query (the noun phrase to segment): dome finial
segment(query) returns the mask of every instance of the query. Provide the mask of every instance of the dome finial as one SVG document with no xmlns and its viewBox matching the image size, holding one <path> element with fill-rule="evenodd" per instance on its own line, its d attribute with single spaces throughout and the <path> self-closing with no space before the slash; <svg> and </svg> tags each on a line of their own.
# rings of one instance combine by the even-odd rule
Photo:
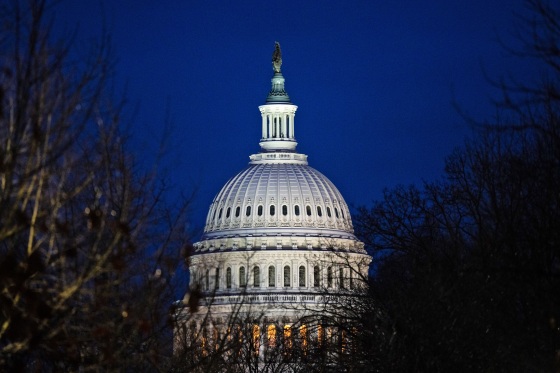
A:
<svg viewBox="0 0 560 373">
<path fill-rule="evenodd" d="M 275 49 L 273 53 L 272 58 L 273 72 L 277 73 L 281 72 L 282 58 L 281 50 L 279 42 L 275 42 Z"/>
</svg>

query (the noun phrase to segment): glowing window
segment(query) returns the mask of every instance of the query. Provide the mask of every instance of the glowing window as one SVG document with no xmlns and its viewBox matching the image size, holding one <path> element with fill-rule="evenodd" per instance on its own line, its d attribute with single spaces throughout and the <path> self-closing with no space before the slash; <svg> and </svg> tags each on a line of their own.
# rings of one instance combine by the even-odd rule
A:
<svg viewBox="0 0 560 373">
<path fill-rule="evenodd" d="M 276 326 L 273 324 L 269 324 L 267 328 L 267 341 L 268 346 L 273 348 L 274 347 L 276 346 Z"/>
<path fill-rule="evenodd" d="M 291 325 L 287 324 L 285 324 L 283 330 L 285 347 L 289 350 L 292 348 L 292 329 Z"/>
<path fill-rule="evenodd" d="M 305 324 L 304 324 L 300 326 L 299 330 L 300 334 L 301 346 L 303 350 L 304 355 L 307 354 L 308 340 L 307 332 L 307 328 Z"/>
<path fill-rule="evenodd" d="M 253 351 L 257 356 L 260 348 L 260 329 L 259 325 L 255 324 L 253 325 L 252 336 L 252 343 Z"/>
</svg>

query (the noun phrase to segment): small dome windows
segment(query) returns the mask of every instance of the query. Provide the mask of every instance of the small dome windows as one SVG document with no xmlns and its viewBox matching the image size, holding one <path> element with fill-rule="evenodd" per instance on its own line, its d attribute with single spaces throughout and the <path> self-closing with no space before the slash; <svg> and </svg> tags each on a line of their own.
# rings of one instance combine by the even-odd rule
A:
<svg viewBox="0 0 560 373">
<path fill-rule="evenodd" d="M 237 206 L 235 212 L 235 217 L 239 217 L 240 213 L 240 206 Z"/>
<path fill-rule="evenodd" d="M 282 215 L 285 216 L 288 214 L 288 209 L 287 205 L 282 205 Z"/>
<path fill-rule="evenodd" d="M 261 205 L 259 205 L 257 209 L 257 214 L 258 216 L 262 216 L 263 214 L 263 206 Z"/>
<path fill-rule="evenodd" d="M 306 207 L 306 212 L 307 216 L 311 216 L 311 207 L 312 206 L 308 205 Z"/>
<path fill-rule="evenodd" d="M 329 218 L 332 217 L 331 210 L 329 206 L 326 207 L 327 215 Z"/>
<path fill-rule="evenodd" d="M 300 214 L 300 209 L 299 205 L 295 205 L 294 208 L 294 214 L 297 216 L 301 215 Z"/>
<path fill-rule="evenodd" d="M 275 207 L 274 205 L 270 205 L 269 214 L 270 216 L 274 216 L 275 214 Z"/>
<path fill-rule="evenodd" d="M 322 211 L 321 206 L 317 206 L 317 215 L 320 217 L 322 217 Z"/>
<path fill-rule="evenodd" d="M 247 206 L 246 208 L 246 212 L 245 214 L 247 217 L 251 215 L 251 206 Z"/>
<path fill-rule="evenodd" d="M 226 218 L 229 218 L 230 217 L 231 209 L 229 206 L 226 211 Z"/>
<path fill-rule="evenodd" d="M 222 217 L 222 213 L 223 209 L 221 208 L 220 207 L 218 219 L 221 219 Z"/>
<path fill-rule="evenodd" d="M 335 206 L 334 211 L 335 209 L 335 215 L 338 220 L 339 216 L 338 210 Z"/>
</svg>

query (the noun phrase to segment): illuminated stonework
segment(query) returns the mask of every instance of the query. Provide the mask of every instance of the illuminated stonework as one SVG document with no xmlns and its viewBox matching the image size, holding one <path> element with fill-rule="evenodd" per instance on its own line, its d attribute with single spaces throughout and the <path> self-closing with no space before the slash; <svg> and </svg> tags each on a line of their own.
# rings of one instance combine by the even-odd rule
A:
<svg viewBox="0 0 560 373">
<path fill-rule="evenodd" d="M 371 259 L 366 253 L 362 243 L 355 237 L 349 209 L 341 194 L 331 181 L 307 164 L 307 155 L 296 153 L 294 118 L 297 107 L 291 103 L 284 86 L 284 80 L 279 66 L 272 79 L 272 87 L 265 104 L 260 106 L 262 135 L 260 142 L 261 152 L 250 156 L 250 164 L 226 183 L 210 205 L 202 238 L 194 246 L 195 250 L 190 260 L 191 288 L 201 288 L 203 297 L 198 314 L 191 318 L 186 307 L 178 308 L 177 319 L 187 320 L 200 330 L 202 322 L 212 324 L 209 328 L 232 338 L 238 333 L 230 321 L 233 313 L 240 317 L 249 315 L 256 323 L 246 332 L 255 349 L 262 349 L 275 343 L 278 338 L 290 340 L 296 338 L 302 341 L 321 335 L 321 339 L 332 331 L 320 325 L 313 327 L 296 323 L 303 317 L 322 312 L 336 301 L 337 297 L 351 294 L 365 279 Z M 205 316 L 209 310 L 211 314 L 211 320 Z M 176 341 L 181 333 L 176 330 Z"/>
</svg>

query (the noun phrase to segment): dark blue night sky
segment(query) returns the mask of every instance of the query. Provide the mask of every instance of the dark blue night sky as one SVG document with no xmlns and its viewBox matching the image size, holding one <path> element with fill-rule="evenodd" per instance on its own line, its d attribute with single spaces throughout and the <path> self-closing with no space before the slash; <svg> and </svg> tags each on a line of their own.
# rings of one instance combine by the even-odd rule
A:
<svg viewBox="0 0 560 373">
<path fill-rule="evenodd" d="M 264 104 L 272 75 L 271 58 L 275 40 L 281 43 L 283 55 L 282 70 L 292 102 L 299 107 L 295 120 L 298 151 L 309 155 L 309 164 L 326 175 L 340 190 L 350 206 L 368 205 L 380 197 L 384 188 L 433 180 L 441 176 L 445 157 L 471 133 L 470 127 L 453 106 L 454 101 L 475 119 L 491 119 L 495 113 L 490 101 L 499 93 L 486 81 L 485 74 L 495 79 L 510 74 L 529 80 L 539 72 L 528 62 L 511 57 L 500 45 L 499 39 L 515 48 L 515 14 L 526 11 L 521 0 L 419 1 L 167 1 L 82 0 L 62 2 L 56 13 L 57 24 L 67 31 L 78 27 L 78 44 L 99 35 L 104 23 L 110 32 L 115 50 L 117 85 L 126 88 L 128 104 L 125 110 L 133 133 L 134 150 L 144 162 L 153 162 L 169 116 L 172 130 L 167 142 L 166 160 L 159 167 L 170 176 L 173 188 L 170 198 L 195 192 L 192 208 L 193 227 L 202 227 L 211 200 L 229 178 L 246 166 L 249 155 L 258 152 L 261 120 L 257 105 Z"/>
</svg>

